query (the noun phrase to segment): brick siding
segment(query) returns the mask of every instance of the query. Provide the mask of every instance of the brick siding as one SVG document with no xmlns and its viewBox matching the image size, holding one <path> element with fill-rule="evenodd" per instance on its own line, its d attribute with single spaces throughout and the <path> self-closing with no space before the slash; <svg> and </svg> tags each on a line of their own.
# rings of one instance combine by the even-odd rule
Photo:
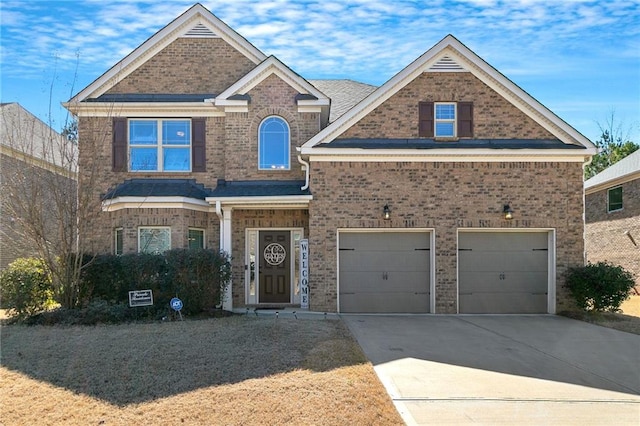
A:
<svg viewBox="0 0 640 426">
<path fill-rule="evenodd" d="M 557 310 L 569 309 L 572 305 L 563 286 L 563 276 L 568 267 L 582 265 L 584 260 L 583 229 L 582 166 L 578 163 L 371 163 L 312 162 L 311 186 L 314 196 L 309 209 L 310 291 L 310 304 L 312 310 L 333 311 L 337 310 L 337 245 L 336 236 L 338 228 L 431 228 L 435 230 L 436 270 L 436 313 L 455 313 L 457 297 L 457 249 L 456 242 L 457 230 L 463 228 L 552 228 L 556 230 Z M 508 202 L 515 211 L 513 220 L 507 221 L 501 218 L 502 206 Z M 392 219 L 387 221 L 382 219 L 382 208 L 386 203 L 392 211 Z"/>
<path fill-rule="evenodd" d="M 219 94 L 256 66 L 255 64 L 221 39 L 189 38 L 179 38 L 119 82 L 106 93 L 113 94 L 119 93 L 178 94 L 189 94 L 206 93 Z"/>
<path fill-rule="evenodd" d="M 640 178 L 623 184 L 623 210 L 607 213 L 607 206 L 608 188 L 586 195 L 585 201 L 586 221 L 585 246 L 588 261 L 594 263 L 601 261 L 608 261 L 621 266 L 633 273 L 637 286 L 640 286 Z M 628 232 L 637 244 L 636 246 L 624 232 Z"/>
<path fill-rule="evenodd" d="M 501 96 L 468 72 L 452 73 L 441 73 L 435 72 L 422 74 L 403 88 L 340 136 L 340 138 L 418 138 L 418 103 L 424 101 L 441 102 L 454 102 L 469 101 L 473 102 L 473 134 L 475 139 L 500 139 L 511 138 L 554 139 L 556 138 Z"/>
<path fill-rule="evenodd" d="M 61 242 L 58 222 L 60 213 L 66 213 L 57 207 L 56 198 L 71 204 L 75 203 L 75 196 L 76 186 L 75 181 L 45 169 L 32 165 L 13 157 L 2 154 L 0 158 L 0 170 L 1 174 L 0 185 L 0 269 L 4 269 L 17 258 L 39 256 L 38 250 L 28 231 L 21 227 L 22 207 L 38 207 L 38 213 L 44 213 L 42 231 L 54 252 Z M 23 206 L 24 194 L 30 194 L 34 201 Z M 31 223 L 38 224 L 39 220 L 37 216 Z M 23 195 L 14 196 L 15 192 Z"/>
</svg>

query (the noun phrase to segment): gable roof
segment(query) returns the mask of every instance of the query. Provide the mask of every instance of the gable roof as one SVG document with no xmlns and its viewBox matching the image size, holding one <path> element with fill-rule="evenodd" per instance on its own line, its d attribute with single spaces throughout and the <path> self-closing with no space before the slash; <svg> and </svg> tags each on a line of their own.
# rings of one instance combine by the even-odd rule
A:
<svg viewBox="0 0 640 426">
<path fill-rule="evenodd" d="M 614 164 L 584 182 L 585 192 L 592 193 L 604 188 L 618 185 L 636 179 L 640 179 L 640 149 L 636 151 Z"/>
<path fill-rule="evenodd" d="M 210 101 L 214 102 L 216 106 L 225 107 L 245 107 L 249 104 L 249 99 L 246 95 L 251 89 L 255 87 L 271 75 L 276 75 L 286 83 L 304 96 L 300 96 L 296 99 L 298 106 L 300 112 L 311 112 L 314 110 L 323 111 L 326 119 L 328 119 L 328 112 L 330 104 L 329 98 L 323 93 L 299 75 L 293 71 L 274 56 L 270 56 L 220 94 Z M 305 111 L 305 107 L 310 110 Z"/>
<path fill-rule="evenodd" d="M 203 6 L 197 3 L 156 33 L 85 88 L 69 100 L 69 103 L 79 102 L 102 95 L 117 83 L 171 43 L 180 37 L 202 37 L 221 38 L 257 65 L 266 59 L 266 55 L 259 50 Z"/>
<path fill-rule="evenodd" d="M 596 154 L 596 149 L 592 142 L 503 75 L 451 35 L 447 36 L 381 86 L 364 100 L 313 137 L 301 147 L 302 154 L 314 154 L 313 147 L 319 147 L 332 141 L 424 72 L 457 72 L 466 71 L 471 73 L 552 134 L 565 144 L 579 145 L 587 149 L 585 155 Z"/>
</svg>

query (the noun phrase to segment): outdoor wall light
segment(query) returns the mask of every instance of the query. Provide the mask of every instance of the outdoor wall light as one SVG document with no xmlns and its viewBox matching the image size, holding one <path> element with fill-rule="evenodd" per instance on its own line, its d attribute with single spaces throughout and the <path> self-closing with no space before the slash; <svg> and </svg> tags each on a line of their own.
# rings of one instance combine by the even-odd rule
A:
<svg viewBox="0 0 640 426">
<path fill-rule="evenodd" d="M 388 205 L 386 203 L 383 209 L 383 216 L 385 220 L 389 220 L 390 218 L 390 214 L 391 212 Z"/>
<path fill-rule="evenodd" d="M 513 211 L 509 205 L 510 204 L 505 204 L 503 207 L 503 211 L 504 217 L 506 220 L 510 220 L 513 219 Z"/>
</svg>

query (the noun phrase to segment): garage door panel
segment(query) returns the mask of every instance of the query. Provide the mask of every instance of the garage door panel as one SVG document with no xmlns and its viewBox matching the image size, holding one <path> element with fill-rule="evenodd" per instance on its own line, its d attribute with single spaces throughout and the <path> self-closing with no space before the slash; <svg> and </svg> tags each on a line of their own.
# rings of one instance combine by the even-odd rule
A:
<svg viewBox="0 0 640 426">
<path fill-rule="evenodd" d="M 501 233 L 493 232 L 480 232 L 470 233 L 465 232 L 459 234 L 460 249 L 485 249 L 489 248 L 492 250 L 503 251 L 537 249 L 546 249 L 548 244 L 548 237 L 547 233 L 531 232 L 505 232 Z M 491 246 L 487 246 L 488 237 L 490 238 Z"/>
<path fill-rule="evenodd" d="M 428 276 L 421 272 L 386 272 L 384 276 L 382 272 L 354 271 L 342 271 L 340 274 L 340 283 L 348 282 L 347 286 L 341 285 L 341 289 L 340 294 L 346 293 L 375 292 L 383 293 L 404 292 L 424 292 L 428 290 Z"/>
<path fill-rule="evenodd" d="M 428 232 L 340 232 L 339 237 L 339 303 L 341 312 L 364 313 L 422 313 L 429 312 L 430 262 L 430 236 Z"/>
<path fill-rule="evenodd" d="M 490 293 L 476 293 L 469 295 L 465 295 L 461 294 L 459 300 L 461 313 L 478 314 L 486 313 L 505 314 L 531 314 L 545 312 L 547 311 L 547 297 L 545 294 L 515 293 L 494 292 Z"/>
<path fill-rule="evenodd" d="M 423 251 L 416 250 L 404 251 L 394 251 L 392 255 L 396 257 L 393 261 L 392 265 L 389 265 L 390 252 L 386 251 L 356 250 L 340 250 L 340 270 L 380 271 L 392 269 L 400 271 L 429 271 L 428 258 Z"/>
<path fill-rule="evenodd" d="M 428 234 L 421 232 L 396 232 L 370 233 L 366 232 L 364 233 L 341 233 L 339 239 L 340 249 L 345 250 L 354 249 L 384 251 L 412 250 L 416 248 L 428 249 L 430 244 Z"/>
<path fill-rule="evenodd" d="M 396 313 L 400 312 L 407 313 L 421 313 L 428 312 L 429 308 L 429 293 L 416 294 L 410 293 L 395 292 L 393 293 L 379 293 L 341 294 L 340 297 L 341 312 L 358 313 Z"/>
<path fill-rule="evenodd" d="M 548 255 L 547 251 L 519 251 L 515 252 L 495 251 L 484 251 L 477 250 L 473 251 L 463 251 L 459 252 L 460 271 L 498 271 L 496 272 L 526 270 L 531 271 L 546 271 L 547 267 Z"/>
<path fill-rule="evenodd" d="M 459 313 L 548 313 L 548 266 L 549 262 L 548 243 L 548 232 L 461 232 L 459 236 L 458 269 Z"/>
<path fill-rule="evenodd" d="M 500 279 L 500 275 L 492 272 L 468 272 L 460 273 L 460 283 L 459 290 L 460 294 L 474 292 L 492 292 L 509 291 L 535 293 L 547 293 L 548 284 L 547 286 L 548 277 L 546 271 L 526 272 L 515 272 L 505 273 L 504 279 Z"/>
</svg>

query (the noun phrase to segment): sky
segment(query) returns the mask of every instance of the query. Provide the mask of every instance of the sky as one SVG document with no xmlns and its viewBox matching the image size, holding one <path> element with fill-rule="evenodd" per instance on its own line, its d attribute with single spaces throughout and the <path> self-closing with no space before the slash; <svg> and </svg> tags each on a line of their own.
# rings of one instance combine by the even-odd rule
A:
<svg viewBox="0 0 640 426">
<path fill-rule="evenodd" d="M 640 143 L 640 0 L 258 0 L 213 0 L 200 3 L 267 55 L 274 55 L 296 72 L 307 79 L 344 78 L 380 86 L 448 34 L 452 34 L 473 51 L 569 124 L 594 142 L 611 122 L 622 137 Z M 59 131 L 70 118 L 61 104 L 87 86 L 134 49 L 194 4 L 194 0 L 117 0 L 20 1 L 0 0 L 0 102 L 17 102 Z"/>
</svg>

